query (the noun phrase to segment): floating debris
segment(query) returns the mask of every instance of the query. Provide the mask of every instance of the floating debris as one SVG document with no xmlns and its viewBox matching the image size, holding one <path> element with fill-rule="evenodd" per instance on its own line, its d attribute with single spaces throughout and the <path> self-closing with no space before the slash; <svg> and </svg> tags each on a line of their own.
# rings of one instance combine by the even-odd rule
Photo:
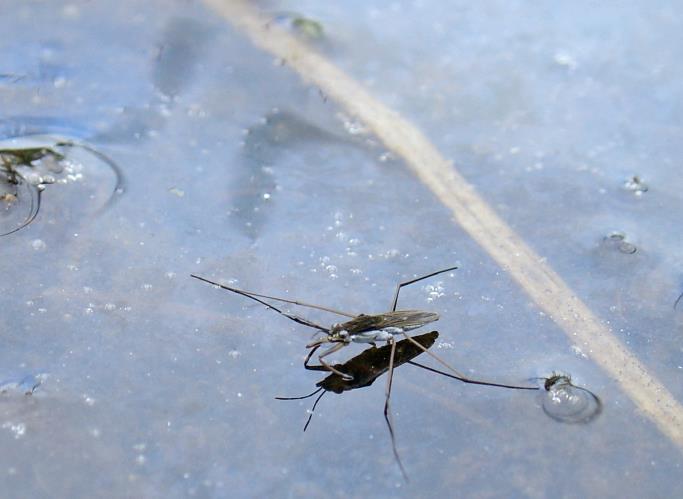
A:
<svg viewBox="0 0 683 499">
<path fill-rule="evenodd" d="M 311 40 L 321 40 L 324 36 L 324 32 L 323 25 L 319 22 L 311 18 L 307 17 L 295 12 L 282 12 L 277 14 L 273 18 L 274 21 L 304 38 Z"/>
<path fill-rule="evenodd" d="M 587 389 L 573 385 L 570 376 L 561 374 L 554 374 L 545 380 L 544 387 L 545 391 L 542 395 L 542 406 L 545 413 L 553 419 L 560 422 L 573 424 L 580 423 L 588 423 L 597 417 L 602 412 L 602 404 L 599 398 Z"/>
<path fill-rule="evenodd" d="M 311 39 L 320 39 L 324 36 L 324 32 L 322 24 L 312 19 L 301 16 L 294 17 L 291 22 L 292 27 L 300 34 Z"/>
</svg>

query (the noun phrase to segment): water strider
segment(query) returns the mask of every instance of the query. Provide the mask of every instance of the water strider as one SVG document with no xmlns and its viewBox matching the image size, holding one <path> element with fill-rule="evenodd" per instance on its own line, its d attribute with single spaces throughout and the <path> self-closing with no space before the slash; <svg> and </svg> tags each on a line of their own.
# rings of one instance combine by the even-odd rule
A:
<svg viewBox="0 0 683 499">
<path fill-rule="evenodd" d="M 397 343 L 395 337 L 401 335 L 405 337 L 405 342 L 412 344 L 418 354 L 425 352 L 454 374 L 449 376 L 465 382 L 516 389 L 538 390 L 538 387 L 503 385 L 476 380 L 469 378 L 455 369 L 407 333 L 439 319 L 438 313 L 416 310 L 396 310 L 400 292 L 403 287 L 458 268 L 451 267 L 399 283 L 396 288 L 390 311 L 378 314 L 352 314 L 326 307 L 252 292 L 224 285 L 193 274 L 192 277 L 256 301 L 297 323 L 307 326 L 325 334 L 307 345 L 310 350 L 304 362 L 305 368 L 317 368 L 309 365 L 310 358 L 322 345 L 333 344 L 318 356 L 319 369 L 329 371 L 351 385 L 358 373 L 350 371 L 344 372 L 339 367 L 328 364 L 324 358 L 353 343 L 366 343 L 375 346 L 376 342 L 387 342 L 384 351 L 388 351 L 388 361 L 386 370 L 388 374 L 385 396 L 384 415 L 391 437 L 393 454 L 406 480 L 407 475 L 400 459 L 396 446 L 390 410 L 390 399 L 393 377 L 393 369 L 396 364 Z M 262 299 L 272 300 L 325 311 L 350 318 L 350 320 L 324 327 L 305 318 L 285 312 Z"/>
<path fill-rule="evenodd" d="M 0 233 L 0 237 L 15 233 L 31 224 L 40 211 L 42 193 L 46 185 L 56 183 L 60 174 L 65 175 L 65 163 L 68 159 L 66 151 L 75 148 L 81 149 L 105 164 L 111 169 L 116 178 L 114 194 L 122 193 L 124 186 L 124 177 L 118 165 L 107 156 L 86 144 L 55 136 L 36 135 L 36 136 L 15 137 L 11 139 L 0 141 L 0 202 L 4 202 L 0 207 L 8 211 L 23 197 L 22 189 L 27 190 L 30 200 L 28 213 L 24 220 L 8 231 Z M 113 195 L 102 209 L 106 207 L 115 199 Z"/>
</svg>

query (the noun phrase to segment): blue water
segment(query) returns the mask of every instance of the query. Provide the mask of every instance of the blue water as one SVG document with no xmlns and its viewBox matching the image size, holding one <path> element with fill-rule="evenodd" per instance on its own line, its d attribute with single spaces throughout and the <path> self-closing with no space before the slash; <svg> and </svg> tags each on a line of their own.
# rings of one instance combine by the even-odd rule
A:
<svg viewBox="0 0 683 499">
<path fill-rule="evenodd" d="M 29 3 L 9 0 L 0 7 L 0 75 L 0 106 L 0 139 L 26 134 L 50 134 L 85 141 L 117 162 L 126 178 L 125 192 L 102 212 L 112 188 L 112 176 L 95 164 L 85 164 L 81 181 L 46 186 L 39 215 L 29 227 L 0 240 L 0 339 L 0 412 L 0 487 L 3 497 L 454 497 L 668 497 L 681 486 L 682 452 L 640 413 L 614 381 L 570 343 L 564 334 L 456 224 L 427 188 L 351 118 L 198 2 Z M 282 12 L 298 13 L 322 24 L 325 40 L 308 40 L 390 106 L 415 122 L 500 214 L 551 265 L 676 397 L 683 401 L 681 315 L 672 306 L 683 287 L 679 230 L 682 208 L 681 19 L 675 1 L 661 4 L 477 2 L 273 2 L 258 3 L 285 27 Z M 302 432 L 312 401 L 282 402 L 273 397 L 308 394 L 324 375 L 301 368 L 312 332 L 250 302 L 189 278 L 196 273 L 244 288 L 326 305 L 353 313 L 386 311 L 396 282 L 454 264 L 459 270 L 405 289 L 400 305 L 439 312 L 439 338 L 433 351 L 468 375 L 516 383 L 562 371 L 601 397 L 604 412 L 589 424 L 565 425 L 545 416 L 537 394 L 463 385 L 405 365 L 396 370 L 392 401 L 398 448 L 411 480 L 405 483 L 395 462 L 383 417 L 384 377 L 366 389 L 323 398 L 306 433 Z M 618 230 L 638 251 L 624 254 L 605 238 Z M 340 319 L 317 310 L 294 311 L 327 325 Z M 623 187 L 636 174 L 649 185 L 641 196 Z M 341 362 L 362 350 L 354 345 L 334 358 Z M 31 379 L 41 380 L 30 396 L 23 390 Z"/>
</svg>

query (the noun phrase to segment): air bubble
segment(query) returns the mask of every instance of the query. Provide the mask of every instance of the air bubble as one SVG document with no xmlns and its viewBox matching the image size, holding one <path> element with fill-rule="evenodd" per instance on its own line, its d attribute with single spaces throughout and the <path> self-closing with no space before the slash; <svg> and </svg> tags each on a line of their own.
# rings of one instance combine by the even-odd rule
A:
<svg viewBox="0 0 683 499">
<path fill-rule="evenodd" d="M 542 395 L 542 406 L 545 413 L 554 420 L 569 424 L 587 423 L 596 418 L 602 412 L 602 404 L 599 398 L 587 389 L 573 385 L 569 376 L 556 374 L 546 379 L 544 385 L 545 391 Z"/>
<path fill-rule="evenodd" d="M 32 241 L 31 245 L 33 249 L 37 251 L 43 250 L 47 247 L 46 246 L 45 242 L 40 239 L 36 239 Z"/>
</svg>

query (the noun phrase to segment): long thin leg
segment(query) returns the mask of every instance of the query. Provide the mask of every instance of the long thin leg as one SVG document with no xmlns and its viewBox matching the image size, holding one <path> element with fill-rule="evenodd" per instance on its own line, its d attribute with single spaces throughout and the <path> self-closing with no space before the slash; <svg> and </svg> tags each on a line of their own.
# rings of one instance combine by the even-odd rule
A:
<svg viewBox="0 0 683 499">
<path fill-rule="evenodd" d="M 305 359 L 304 364 L 305 369 L 309 370 L 322 371 L 329 371 L 324 365 L 314 366 L 309 365 L 310 360 L 315 352 L 320 348 L 321 344 L 316 344 L 318 345 L 313 346 L 309 352 Z"/>
<path fill-rule="evenodd" d="M 307 429 L 312 419 L 312 417 L 317 406 L 317 405 L 323 396 L 326 392 L 327 391 L 323 391 L 315 401 L 313 406 L 311 410 L 310 411 L 309 416 L 303 430 L 305 432 Z"/>
<path fill-rule="evenodd" d="M 318 357 L 319 362 L 328 370 L 342 377 L 342 379 L 349 381 L 353 380 L 353 376 L 343 373 L 324 361 L 323 358 L 336 352 L 346 346 L 346 343 L 340 342 L 334 345 Z"/>
<path fill-rule="evenodd" d="M 456 376 L 444 372 L 424 365 L 413 361 L 407 361 L 407 363 L 438 374 L 454 379 L 458 380 L 465 383 L 489 386 L 523 390 L 540 390 L 540 387 L 533 387 L 512 385 L 502 384 Z"/>
<path fill-rule="evenodd" d="M 256 299 L 255 297 L 265 298 L 291 304 L 320 310 L 352 318 L 358 317 L 356 315 L 344 312 L 331 308 L 307 303 L 299 301 L 286 299 L 262 294 L 231 287 L 217 283 L 196 275 L 192 274 L 190 276 L 217 286 L 221 288 L 238 294 Z"/>
<path fill-rule="evenodd" d="M 304 396 L 292 397 L 275 397 L 276 400 L 301 400 L 309 398 L 318 393 L 325 388 L 321 387 L 309 394 Z"/>
<path fill-rule="evenodd" d="M 394 360 L 396 348 L 396 340 L 392 337 L 390 341 L 391 343 L 391 347 L 389 361 L 387 383 L 385 393 L 384 416 L 388 427 L 391 439 L 393 454 L 406 481 L 408 481 L 408 477 L 400 458 L 399 454 L 397 450 L 390 408 L 390 398 L 393 380 L 394 364 Z"/>
<path fill-rule="evenodd" d="M 401 288 L 414 283 L 437 275 L 450 271 L 457 269 L 459 267 L 452 267 L 435 272 L 407 281 L 398 284 L 395 293 L 392 304 L 391 311 L 395 311 L 397 306 L 398 299 Z"/>
<path fill-rule="evenodd" d="M 295 322 L 321 331 L 329 334 L 329 329 L 319 325 L 307 319 L 295 315 L 289 314 L 271 304 L 259 299 L 248 292 L 243 291 L 236 288 L 232 288 L 207 279 L 197 275 L 191 274 L 191 276 L 197 279 L 251 299 L 284 316 Z"/>
<path fill-rule="evenodd" d="M 448 369 L 452 372 L 457 376 L 461 378 L 468 378 L 464 375 L 451 366 L 438 356 L 429 350 L 419 343 L 405 332 L 402 333 L 405 337 L 407 339 L 414 344 L 425 353 L 426 353 Z"/>
</svg>

